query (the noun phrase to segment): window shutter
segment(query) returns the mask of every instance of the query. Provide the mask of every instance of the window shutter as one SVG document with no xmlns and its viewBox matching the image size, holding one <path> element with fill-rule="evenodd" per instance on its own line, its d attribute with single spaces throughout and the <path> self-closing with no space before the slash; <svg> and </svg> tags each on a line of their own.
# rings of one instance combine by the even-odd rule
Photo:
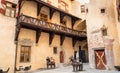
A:
<svg viewBox="0 0 120 73">
<path fill-rule="evenodd" d="M 16 12 L 15 17 L 18 17 L 19 7 L 19 2 L 16 7 Z"/>
<path fill-rule="evenodd" d="M 5 15 L 6 5 L 6 0 L 1 0 L 0 5 L 0 13 Z"/>
</svg>

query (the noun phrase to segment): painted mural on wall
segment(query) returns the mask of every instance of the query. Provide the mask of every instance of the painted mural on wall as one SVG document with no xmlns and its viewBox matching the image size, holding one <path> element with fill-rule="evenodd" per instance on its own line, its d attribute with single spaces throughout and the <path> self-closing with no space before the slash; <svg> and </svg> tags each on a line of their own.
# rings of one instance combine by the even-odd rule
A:
<svg viewBox="0 0 120 73">
<path fill-rule="evenodd" d="M 89 48 L 95 48 L 100 47 L 104 47 L 103 37 L 101 32 L 102 31 L 98 29 L 98 30 L 93 31 L 90 33 L 90 37 L 88 41 L 89 41 L 88 44 Z M 94 28 L 93 27 L 93 29 L 94 29 Z"/>
</svg>

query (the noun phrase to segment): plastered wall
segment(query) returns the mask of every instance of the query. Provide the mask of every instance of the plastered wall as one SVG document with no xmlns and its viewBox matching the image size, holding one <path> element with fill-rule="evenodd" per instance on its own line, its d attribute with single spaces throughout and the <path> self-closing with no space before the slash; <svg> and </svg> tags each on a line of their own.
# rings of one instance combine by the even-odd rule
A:
<svg viewBox="0 0 120 73">
<path fill-rule="evenodd" d="M 120 49 L 119 45 L 120 45 L 118 41 L 118 35 L 116 23 L 115 17 L 114 6 L 114 2 L 116 1 L 110 0 L 109 1 L 108 3 L 107 0 L 102 1 L 104 0 L 97 1 L 99 0 L 91 0 L 91 1 L 88 5 L 88 9 L 89 11 L 87 15 L 86 21 L 87 25 L 87 31 L 88 41 L 89 53 L 89 57 L 90 67 L 95 68 L 94 55 L 93 56 L 94 52 L 92 49 L 95 48 L 104 47 L 104 43 L 100 28 L 104 25 L 107 27 L 108 37 L 110 37 L 114 39 L 113 47 L 114 59 L 115 65 L 120 65 L 120 59 L 118 59 L 118 58 L 120 54 L 117 52 L 120 51 Z M 105 13 L 101 13 L 100 9 L 102 8 L 105 8 Z"/>
<path fill-rule="evenodd" d="M 68 63 L 69 62 L 69 58 L 72 54 L 73 56 L 74 50 L 72 47 L 72 39 L 67 37 L 65 39 L 63 46 L 60 46 L 60 37 L 59 35 L 55 35 L 53 41 L 51 45 L 49 45 L 49 34 L 47 33 L 42 32 L 39 40 L 38 44 L 34 43 L 35 41 L 35 39 L 36 35 L 35 37 L 36 32 L 31 30 L 25 29 L 21 29 L 20 36 L 19 34 L 19 39 L 31 39 L 31 42 L 32 40 L 34 44 L 31 46 L 31 61 L 27 63 L 21 63 L 20 60 L 20 52 L 21 44 L 17 45 L 19 46 L 18 48 L 17 63 L 17 67 L 21 66 L 25 66 L 32 65 L 32 70 L 34 70 L 40 68 L 46 68 L 46 58 L 47 56 L 52 57 L 54 58 L 57 66 L 58 66 L 60 62 L 60 57 L 59 59 L 60 55 L 60 51 L 63 51 L 64 53 L 64 63 Z M 53 51 L 53 47 L 57 47 L 57 54 L 54 54 Z"/>
<path fill-rule="evenodd" d="M 0 35 L 0 53 L 1 51 L 0 56 L 0 68 L 4 69 L 2 70 L 7 70 L 8 68 L 9 67 L 10 67 L 10 71 L 8 72 L 13 73 L 14 69 L 15 55 L 15 49 L 16 47 L 14 43 L 15 28 L 16 23 L 16 19 L 14 18 L 7 17 L 1 14 L 0 15 L 0 30 L 1 28 Z"/>
<path fill-rule="evenodd" d="M 42 32 L 39 40 L 38 44 L 35 43 L 36 39 L 36 32 L 32 30 L 25 29 L 21 29 L 19 37 L 19 39 L 31 39 L 31 42 L 32 40 L 34 44 L 31 47 L 31 61 L 28 63 L 20 63 L 20 52 L 21 44 L 18 44 L 18 48 L 17 63 L 17 67 L 22 66 L 32 65 L 32 70 L 34 70 L 40 68 L 45 68 L 46 66 L 46 57 L 49 56 L 54 58 L 56 62 L 57 66 L 59 66 L 60 60 L 60 51 L 63 51 L 64 53 L 64 63 L 68 63 L 69 61 L 69 57 L 73 55 L 74 54 L 74 50 L 72 46 L 72 39 L 68 37 L 65 37 L 65 38 L 64 42 L 62 46 L 60 46 L 60 37 L 59 35 L 55 35 L 53 41 L 51 45 L 49 45 L 49 34 L 47 33 Z M 23 14 L 37 18 L 36 14 L 37 12 L 37 8 L 35 2 L 30 1 L 26 1 L 26 3 L 25 1 L 21 10 L 21 14 L 22 12 Z M 60 23 L 60 14 L 59 12 L 55 12 L 51 20 L 49 18 L 49 8 L 45 7 L 42 8 L 40 13 L 43 13 L 48 15 L 48 22 L 57 23 L 58 25 L 62 25 Z M 70 28 L 71 28 L 71 18 L 67 16 L 63 19 L 66 19 L 67 21 L 67 22 L 66 26 Z M 58 52 L 57 54 L 53 54 L 53 47 L 57 47 Z M 29 7 L 29 8 L 27 11 L 26 8 L 27 8 Z"/>
</svg>

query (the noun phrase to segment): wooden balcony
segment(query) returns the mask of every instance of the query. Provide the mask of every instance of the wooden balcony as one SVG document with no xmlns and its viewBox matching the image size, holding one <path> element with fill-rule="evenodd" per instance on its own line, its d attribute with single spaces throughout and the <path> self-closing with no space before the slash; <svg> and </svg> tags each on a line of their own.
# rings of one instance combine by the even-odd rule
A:
<svg viewBox="0 0 120 73">
<path fill-rule="evenodd" d="M 18 19 L 18 22 L 16 26 L 17 27 L 16 32 L 17 30 L 15 40 L 19 39 L 18 38 L 19 33 L 20 29 L 21 28 L 25 28 L 34 30 L 39 33 L 37 35 L 36 33 L 36 38 L 40 39 L 39 38 L 41 30 L 42 32 L 46 32 L 52 34 L 50 33 L 60 35 L 64 36 L 63 35 L 68 37 L 75 38 L 73 39 L 78 38 L 75 40 L 82 40 L 86 39 L 86 32 L 84 31 L 78 31 L 70 28 L 64 27 L 55 23 L 48 22 L 41 20 L 39 20 L 39 19 L 24 15 L 20 15 Z M 38 41 L 37 39 L 36 44 Z M 52 39 L 52 36 L 51 37 Z"/>
</svg>

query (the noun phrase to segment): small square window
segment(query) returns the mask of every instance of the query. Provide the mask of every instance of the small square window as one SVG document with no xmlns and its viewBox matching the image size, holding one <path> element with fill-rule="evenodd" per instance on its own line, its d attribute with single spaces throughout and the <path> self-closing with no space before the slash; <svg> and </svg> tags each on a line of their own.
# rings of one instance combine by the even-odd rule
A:
<svg viewBox="0 0 120 73">
<path fill-rule="evenodd" d="M 85 13 L 85 5 L 81 5 L 81 13 Z"/>
<path fill-rule="evenodd" d="M 107 29 L 103 29 L 102 31 L 102 35 L 105 36 L 107 36 Z"/>
<path fill-rule="evenodd" d="M 105 9 L 101 9 L 101 13 L 105 13 Z"/>
<path fill-rule="evenodd" d="M 48 21 L 48 15 L 41 13 L 40 14 L 38 17 L 38 19 L 46 21 Z"/>
<path fill-rule="evenodd" d="M 57 54 L 57 47 L 53 47 L 53 53 L 56 54 Z"/>
<path fill-rule="evenodd" d="M 61 24 L 64 26 L 66 26 L 66 20 L 62 20 Z"/>
</svg>

